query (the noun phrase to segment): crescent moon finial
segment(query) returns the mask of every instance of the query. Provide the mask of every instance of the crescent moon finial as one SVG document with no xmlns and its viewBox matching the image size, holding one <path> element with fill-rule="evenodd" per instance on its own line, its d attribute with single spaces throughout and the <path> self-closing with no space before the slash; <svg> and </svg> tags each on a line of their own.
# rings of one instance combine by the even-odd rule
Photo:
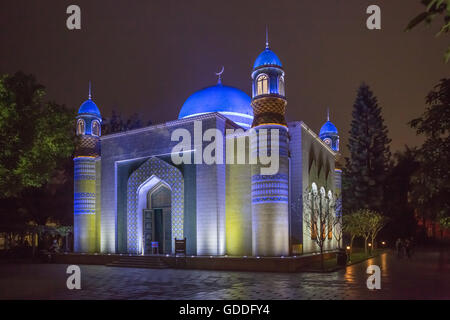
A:
<svg viewBox="0 0 450 320">
<path fill-rule="evenodd" d="M 218 84 L 221 84 L 222 82 L 222 75 L 224 71 L 224 66 L 222 66 L 221 70 L 222 71 L 215 73 L 218 77 Z"/>
</svg>

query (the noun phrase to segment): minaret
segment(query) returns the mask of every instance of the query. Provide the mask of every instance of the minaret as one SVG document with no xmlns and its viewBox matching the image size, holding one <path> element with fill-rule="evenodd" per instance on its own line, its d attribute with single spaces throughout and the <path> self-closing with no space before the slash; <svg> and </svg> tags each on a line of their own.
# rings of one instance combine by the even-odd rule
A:
<svg viewBox="0 0 450 320">
<path fill-rule="evenodd" d="M 327 112 L 327 120 L 325 124 L 321 127 L 320 131 L 319 136 L 335 153 L 335 165 L 334 174 L 335 192 L 337 196 L 335 214 L 338 217 L 342 215 L 342 181 L 341 156 L 339 152 L 339 138 L 338 131 L 336 127 L 330 120 L 330 113 L 328 107 Z"/>
<path fill-rule="evenodd" d="M 98 108 L 92 99 L 91 92 L 91 86 L 89 83 L 89 94 L 88 99 L 81 105 L 76 118 L 76 134 L 78 139 L 75 150 L 74 161 L 74 252 L 99 252 L 100 248 L 100 154 L 101 116 Z"/>
<path fill-rule="evenodd" d="M 252 73 L 253 93 L 251 104 L 254 112 L 254 118 L 252 127 L 256 132 L 258 139 L 252 139 L 251 146 L 253 155 L 260 155 L 274 152 L 275 148 L 279 148 L 279 169 L 277 173 L 269 175 L 262 174 L 261 168 L 266 166 L 259 163 L 252 165 L 252 234 L 253 256 L 284 256 L 289 254 L 289 207 L 288 203 L 289 193 L 289 166 L 288 143 L 288 131 L 285 116 L 287 101 L 285 96 L 284 79 L 285 74 L 281 62 L 274 52 L 270 50 L 267 29 L 266 31 L 266 48 L 258 57 L 254 64 Z M 267 145 L 261 135 L 265 130 L 267 134 Z M 277 141 L 272 140 L 275 134 L 279 134 Z"/>
</svg>

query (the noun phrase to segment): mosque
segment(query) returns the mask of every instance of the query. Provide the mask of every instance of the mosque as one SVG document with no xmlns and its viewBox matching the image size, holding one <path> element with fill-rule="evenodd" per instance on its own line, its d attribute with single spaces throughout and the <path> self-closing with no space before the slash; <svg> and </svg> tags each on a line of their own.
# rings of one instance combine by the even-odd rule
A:
<svg viewBox="0 0 450 320">
<path fill-rule="evenodd" d="M 90 96 L 80 107 L 76 119 L 76 131 L 78 138 L 74 159 L 74 248 L 76 252 L 146 254 L 152 253 L 152 244 L 157 243 L 159 254 L 174 254 L 174 239 L 186 239 L 186 250 L 189 255 L 268 256 L 286 256 L 319 251 L 303 216 L 308 214 L 303 201 L 306 190 L 317 190 L 332 195 L 339 195 L 341 187 L 341 171 L 336 165 L 339 154 L 339 138 L 337 129 L 328 118 L 318 135 L 302 121 L 286 121 L 285 114 L 288 102 L 285 92 L 285 71 L 279 58 L 270 48 L 266 39 L 266 47 L 256 59 L 251 71 L 252 87 L 252 98 L 239 89 L 223 84 L 220 74 L 217 84 L 195 92 L 183 104 L 177 120 L 105 136 L 101 135 L 101 113 Z M 183 128 L 194 135 L 195 124 L 200 122 L 202 133 L 212 128 L 219 130 L 226 139 L 240 139 L 248 151 L 259 153 L 261 146 L 271 153 L 277 144 L 279 151 L 279 168 L 277 173 L 268 175 L 261 174 L 262 164 L 239 163 L 223 164 L 189 163 L 175 164 L 171 155 L 177 142 L 170 138 L 175 130 Z M 279 132 L 278 139 L 262 145 L 259 139 L 249 140 L 249 131 L 264 129 Z M 324 249 L 335 249 L 339 245 L 332 235 L 334 226 L 328 225 Z M 206 142 L 193 141 L 190 150 L 184 150 L 191 158 Z M 338 205 L 332 214 L 341 215 Z M 227 134 L 229 128 L 239 133 Z M 340 203 L 340 195 L 336 201 Z"/>
</svg>

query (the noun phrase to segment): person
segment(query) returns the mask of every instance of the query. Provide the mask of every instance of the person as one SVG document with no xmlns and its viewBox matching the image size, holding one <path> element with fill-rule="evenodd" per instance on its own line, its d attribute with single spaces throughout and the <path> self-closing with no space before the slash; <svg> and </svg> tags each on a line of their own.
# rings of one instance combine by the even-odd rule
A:
<svg viewBox="0 0 450 320">
<path fill-rule="evenodd" d="M 414 245 L 414 237 L 411 236 L 410 239 L 410 255 L 412 256 L 414 253 L 414 248 L 415 250 Z"/>
<path fill-rule="evenodd" d="M 410 239 L 406 239 L 405 242 L 405 246 L 404 244 L 405 249 L 405 253 L 408 258 L 411 258 L 411 243 Z"/>
<path fill-rule="evenodd" d="M 401 239 L 399 238 L 397 239 L 395 244 L 397 253 L 397 257 L 400 258 L 402 257 L 402 250 L 403 244 Z"/>
<path fill-rule="evenodd" d="M 49 251 L 53 253 L 59 253 L 59 246 L 57 240 L 55 240 L 57 239 L 53 240 L 53 243 L 50 248 Z"/>
</svg>

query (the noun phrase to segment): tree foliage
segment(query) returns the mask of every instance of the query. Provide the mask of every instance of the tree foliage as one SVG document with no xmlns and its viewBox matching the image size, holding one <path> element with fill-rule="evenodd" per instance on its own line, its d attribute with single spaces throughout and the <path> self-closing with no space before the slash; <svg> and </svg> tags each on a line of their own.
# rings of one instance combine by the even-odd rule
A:
<svg viewBox="0 0 450 320">
<path fill-rule="evenodd" d="M 425 6 L 425 10 L 419 14 L 409 22 L 405 30 L 405 31 L 409 31 L 418 25 L 424 23 L 430 25 L 435 18 L 443 16 L 443 22 L 438 33 L 435 36 L 439 36 L 450 31 L 450 0 L 421 0 L 421 3 Z M 447 63 L 450 59 L 450 45 L 444 55 L 444 61 Z"/>
<path fill-rule="evenodd" d="M 59 168 L 61 161 L 71 156 L 74 148 L 74 138 L 73 121 L 75 113 L 64 106 L 51 102 L 44 102 L 45 91 L 43 86 L 38 83 L 33 75 L 27 75 L 18 71 L 14 76 L 2 75 L 0 79 L 0 198 L 17 196 L 27 188 L 38 188 L 49 182 L 55 172 Z"/>
<path fill-rule="evenodd" d="M 103 119 L 102 124 L 102 134 L 104 135 L 116 133 L 136 129 L 143 127 L 139 114 L 135 113 L 129 118 L 127 120 L 123 120 L 122 115 L 113 110 L 110 118 Z M 153 123 L 149 120 L 146 125 L 148 126 Z"/>
<path fill-rule="evenodd" d="M 376 238 L 381 229 L 385 226 L 387 222 L 387 218 L 375 211 L 367 209 L 360 209 L 344 216 L 344 231 L 350 235 L 351 241 L 351 250 L 353 246 L 353 242 L 356 237 L 362 237 L 364 240 L 365 253 L 367 254 L 368 250 L 368 240 L 370 239 L 373 247 L 375 244 Z"/>
<path fill-rule="evenodd" d="M 386 180 L 390 156 L 388 132 L 387 128 L 384 124 L 384 120 L 381 114 L 381 107 L 378 106 L 377 99 L 366 84 L 362 84 L 359 88 L 353 108 L 350 135 L 348 145 L 350 157 L 346 158 L 346 165 L 343 171 L 343 186 L 344 212 L 349 212 L 361 208 L 366 208 L 376 210 L 381 210 L 383 202 L 383 187 Z"/>
<path fill-rule="evenodd" d="M 383 237 L 388 240 L 395 241 L 395 239 L 413 236 L 415 234 L 417 223 L 415 219 L 415 207 L 410 201 L 412 186 L 412 178 L 419 168 L 419 162 L 416 156 L 416 149 L 406 146 L 404 150 L 396 152 L 390 165 L 388 176 L 388 183 L 385 184 L 384 193 L 384 201 L 383 212 L 389 218 L 390 222 L 383 231 Z"/>
<path fill-rule="evenodd" d="M 416 158 L 420 165 L 411 178 L 412 182 L 412 188 L 410 197 L 412 202 L 424 219 L 429 218 L 435 220 L 441 219 L 445 222 L 446 217 L 450 217 L 450 187 L 449 183 L 450 179 L 450 79 L 442 79 L 426 97 L 426 109 L 422 116 L 411 121 L 410 126 L 416 130 L 417 134 L 426 136 L 423 144 L 415 153 Z"/>
</svg>

